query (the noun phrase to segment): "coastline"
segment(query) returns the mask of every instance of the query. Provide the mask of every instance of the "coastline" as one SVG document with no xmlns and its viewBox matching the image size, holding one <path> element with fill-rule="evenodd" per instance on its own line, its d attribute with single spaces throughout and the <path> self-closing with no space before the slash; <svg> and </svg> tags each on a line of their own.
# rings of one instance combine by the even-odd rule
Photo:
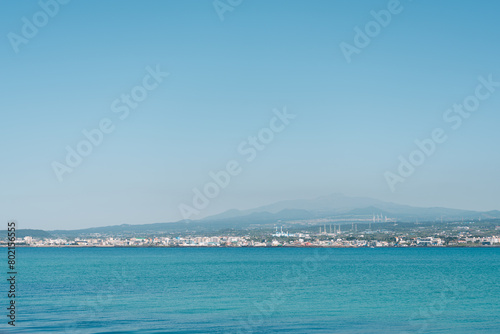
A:
<svg viewBox="0 0 500 334">
<path fill-rule="evenodd" d="M 296 246 L 298 245 L 286 246 L 226 246 L 222 245 L 218 246 L 156 246 L 125 246 L 103 245 L 48 245 L 38 246 L 16 245 L 16 248 L 254 248 L 258 249 L 267 248 L 338 248 L 342 249 L 349 248 L 363 248 L 367 249 L 372 248 L 377 249 L 384 248 L 409 248 L 413 249 L 418 248 L 461 248 L 459 249 L 468 248 L 500 248 L 500 245 L 469 245 L 458 246 L 454 245 L 450 246 L 446 245 L 436 246 L 375 246 L 322 246 L 315 245 L 307 246 Z M 0 245 L 0 248 L 7 248 L 7 245 Z"/>
</svg>

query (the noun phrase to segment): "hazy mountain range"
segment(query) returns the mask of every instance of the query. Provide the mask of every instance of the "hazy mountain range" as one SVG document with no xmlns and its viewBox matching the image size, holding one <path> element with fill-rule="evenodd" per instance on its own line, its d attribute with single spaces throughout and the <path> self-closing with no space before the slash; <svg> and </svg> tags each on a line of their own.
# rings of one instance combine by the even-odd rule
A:
<svg viewBox="0 0 500 334">
<path fill-rule="evenodd" d="M 407 206 L 365 197 L 350 197 L 339 194 L 330 195 L 309 200 L 288 200 L 275 203 L 248 210 L 231 210 L 199 220 L 189 221 L 185 220 L 176 222 L 135 225 L 126 224 L 68 231 L 64 230 L 48 231 L 54 235 L 74 235 L 94 233 L 109 234 L 160 233 L 165 232 L 200 231 L 218 230 L 231 228 L 238 229 L 243 229 L 255 227 L 270 227 L 276 224 L 305 224 L 310 225 L 321 224 L 327 221 L 341 223 L 355 220 L 362 221 L 371 221 L 374 214 L 381 221 L 385 221 L 386 217 L 390 221 L 439 221 L 483 219 L 489 219 L 500 218 L 500 210 L 484 212 L 436 207 L 427 208 Z"/>
</svg>

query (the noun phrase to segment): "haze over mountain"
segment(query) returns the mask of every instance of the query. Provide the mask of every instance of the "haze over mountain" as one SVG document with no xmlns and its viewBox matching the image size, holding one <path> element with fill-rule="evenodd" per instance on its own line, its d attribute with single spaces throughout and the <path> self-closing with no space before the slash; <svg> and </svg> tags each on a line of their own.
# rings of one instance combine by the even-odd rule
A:
<svg viewBox="0 0 500 334">
<path fill-rule="evenodd" d="M 363 221 L 370 222 L 375 216 L 374 222 L 395 221 L 407 222 L 412 221 L 436 221 L 465 220 L 495 218 L 500 218 L 500 211 L 496 210 L 485 212 L 437 207 L 425 208 L 402 205 L 365 197 L 348 197 L 338 193 L 313 199 L 305 200 L 292 200 L 282 201 L 248 210 L 231 210 L 199 220 L 192 221 L 188 220 L 166 223 L 131 225 L 126 224 L 68 231 L 58 230 L 49 232 L 56 235 L 74 235 L 84 233 L 150 233 L 173 232 L 190 230 L 203 231 L 211 231 L 229 228 L 240 229 L 256 227 L 263 227 L 286 223 L 291 224 L 320 224 L 326 221 L 336 222 Z"/>
<path fill-rule="evenodd" d="M 393 203 L 365 197 L 351 197 L 336 193 L 331 195 L 308 200 L 292 200 L 282 201 L 275 203 L 248 210 L 229 210 L 223 213 L 205 218 L 208 221 L 242 217 L 258 213 L 268 213 L 276 215 L 289 215 L 289 210 L 296 210 L 298 215 L 320 218 L 349 216 L 350 215 L 389 215 L 393 218 L 404 221 L 409 220 L 421 219 L 432 220 L 442 218 L 448 220 L 465 218 L 469 219 L 488 218 L 496 218 L 500 217 L 500 211 L 497 210 L 485 212 L 437 207 L 426 208 L 403 205 Z"/>
</svg>

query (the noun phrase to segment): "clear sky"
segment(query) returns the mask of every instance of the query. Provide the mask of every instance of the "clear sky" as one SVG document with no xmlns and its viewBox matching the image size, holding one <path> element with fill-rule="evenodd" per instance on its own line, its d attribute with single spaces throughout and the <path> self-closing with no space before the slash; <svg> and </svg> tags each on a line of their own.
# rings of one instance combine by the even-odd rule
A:
<svg viewBox="0 0 500 334">
<path fill-rule="evenodd" d="M 68 229 L 128 223 L 137 224 L 182 220 L 179 204 L 192 205 L 194 187 L 201 190 L 211 179 L 209 173 L 225 169 L 228 161 L 237 161 L 240 170 L 191 220 L 234 208 L 245 209 L 286 199 L 311 198 L 332 193 L 370 197 L 417 206 L 439 206 L 479 210 L 499 209 L 500 169 L 500 86 L 480 87 L 481 101 L 456 129 L 458 113 L 446 114 L 454 104 L 473 103 L 480 77 L 500 82 L 500 2 L 403 0 L 397 5 L 389 1 L 273 0 L 221 0 L 216 10 L 212 0 L 186 1 L 73 1 L 55 6 L 53 1 L 3 1 L 0 13 L 1 113 L 0 221 L 17 219 L 19 228 Z M 387 171 L 398 176 L 399 155 L 407 159 L 418 148 L 414 141 L 429 138 L 435 128 L 442 128 L 447 141 L 436 144 L 433 152 L 392 190 L 386 179 Z M 67 147 L 75 149 L 85 138 L 83 130 L 91 131 L 107 118 L 114 131 L 106 134 L 77 167 L 57 178 L 54 161 L 66 166 Z M 251 162 L 250 155 L 237 151 L 251 148 L 248 137 L 260 134 L 268 141 Z M 296 117 L 280 125 L 274 117 L 285 108 Z M 132 109 L 119 99 L 133 92 L 140 101 Z M 280 127 L 269 141 L 269 123 Z M 156 82 L 149 72 L 169 72 L 161 75 Z M 378 24 L 370 11 L 381 12 Z M 358 50 L 345 56 L 345 46 Z"/>
</svg>

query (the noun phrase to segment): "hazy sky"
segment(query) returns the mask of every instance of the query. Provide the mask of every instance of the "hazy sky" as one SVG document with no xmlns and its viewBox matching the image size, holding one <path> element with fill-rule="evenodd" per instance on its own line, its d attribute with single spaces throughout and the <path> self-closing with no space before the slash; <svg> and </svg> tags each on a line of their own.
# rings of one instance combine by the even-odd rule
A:
<svg viewBox="0 0 500 334">
<path fill-rule="evenodd" d="M 1 136 L 0 221 L 16 219 L 20 228 L 67 229 L 127 223 L 136 224 L 181 220 L 180 203 L 200 211 L 189 218 L 196 219 L 232 208 L 246 209 L 284 199 L 311 198 L 332 193 L 370 197 L 417 206 L 440 206 L 480 210 L 499 209 L 500 86 L 500 24 L 498 19 L 499 1 L 400 1 L 301 1 L 231 0 L 211 1 L 73 1 L 55 6 L 53 1 L 3 1 L 0 15 L 2 79 L 0 83 Z M 407 159 L 418 147 L 414 140 L 425 140 L 438 128 L 438 138 L 447 140 L 427 146 L 428 156 L 416 153 L 411 157 L 420 164 L 391 189 L 386 179 L 387 171 L 398 175 L 399 155 Z M 207 188 L 212 198 L 193 206 L 194 187 L 202 190 L 211 180 L 210 173 L 229 168 L 234 175 L 223 189 Z M 88 156 L 67 161 L 67 147 Z M 466 103 L 471 111 L 453 111 L 453 105 Z M 84 130 L 94 134 L 95 146 L 85 138 Z M 290 118 L 281 120 L 285 108 Z M 108 131 L 101 138 L 96 129 Z"/>
</svg>

